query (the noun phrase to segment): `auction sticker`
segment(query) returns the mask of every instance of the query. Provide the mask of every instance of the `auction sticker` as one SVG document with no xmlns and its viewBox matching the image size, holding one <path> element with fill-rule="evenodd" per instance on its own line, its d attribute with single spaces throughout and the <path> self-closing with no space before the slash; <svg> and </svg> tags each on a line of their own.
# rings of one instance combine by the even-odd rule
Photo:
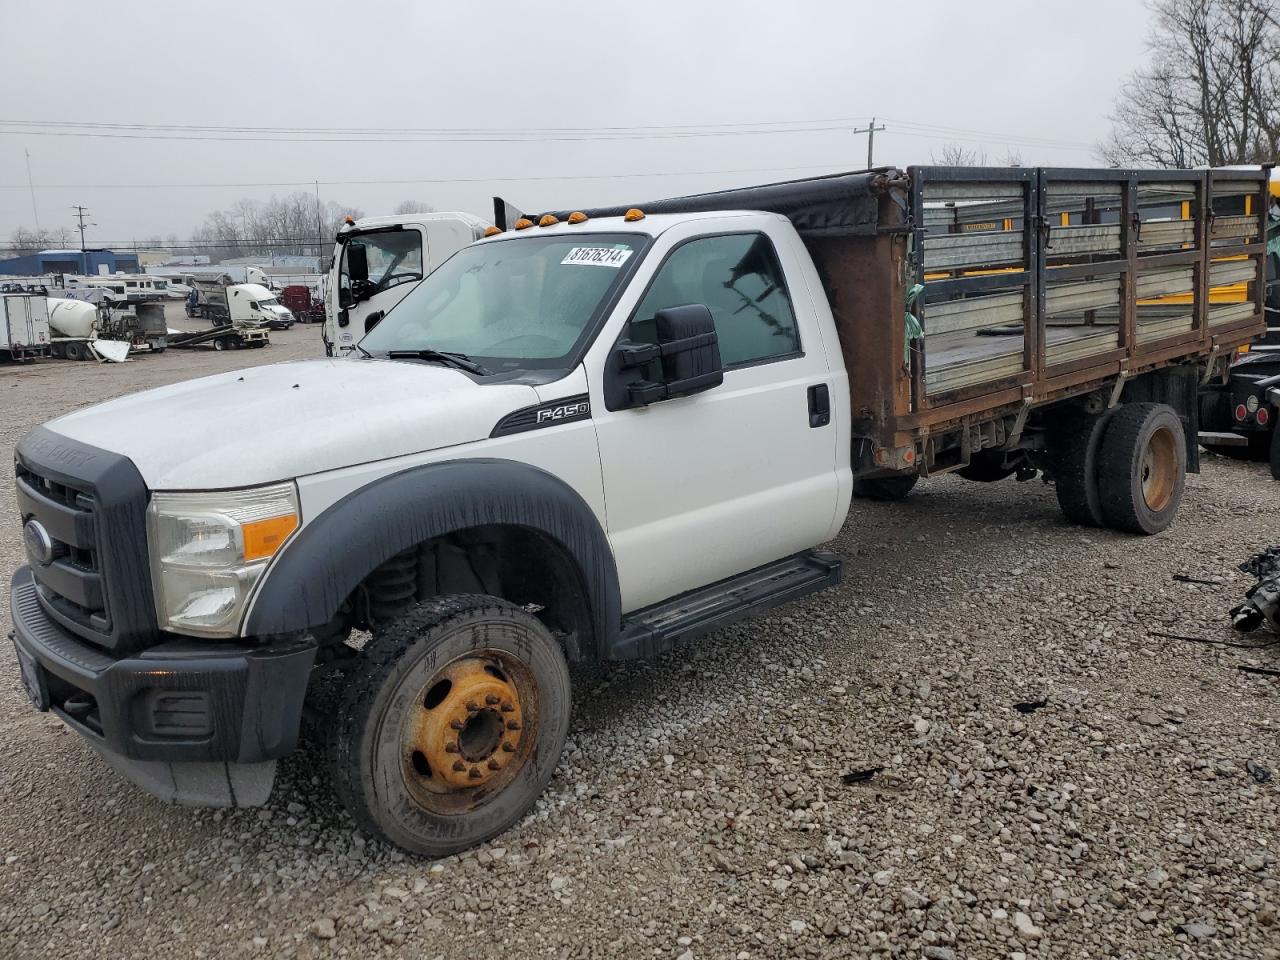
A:
<svg viewBox="0 0 1280 960">
<path fill-rule="evenodd" d="M 560 264 L 577 264 L 594 265 L 615 268 L 620 268 L 632 254 L 632 249 L 621 249 L 609 247 L 575 247 L 570 250 L 562 260 Z"/>
</svg>

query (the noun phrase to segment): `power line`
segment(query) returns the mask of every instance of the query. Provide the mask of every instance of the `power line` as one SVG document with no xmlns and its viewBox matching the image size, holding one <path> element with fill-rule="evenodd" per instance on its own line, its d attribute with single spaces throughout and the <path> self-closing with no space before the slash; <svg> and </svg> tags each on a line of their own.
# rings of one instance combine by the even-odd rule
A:
<svg viewBox="0 0 1280 960">
<path fill-rule="evenodd" d="M 357 185 L 397 185 L 465 183 L 534 182 L 646 178 L 680 176 L 700 176 L 790 172 L 805 170 L 837 169 L 839 164 L 808 164 L 797 166 L 681 171 L 652 171 L 611 174 L 577 174 L 542 176 L 533 176 L 434 178 L 381 178 L 258 182 L 153 183 L 97 184 L 35 184 L 35 189 L 111 189 L 234 188 L 309 186 L 317 183 L 322 186 Z M 25 184 L 0 184 L 0 189 L 23 189 Z"/>
</svg>

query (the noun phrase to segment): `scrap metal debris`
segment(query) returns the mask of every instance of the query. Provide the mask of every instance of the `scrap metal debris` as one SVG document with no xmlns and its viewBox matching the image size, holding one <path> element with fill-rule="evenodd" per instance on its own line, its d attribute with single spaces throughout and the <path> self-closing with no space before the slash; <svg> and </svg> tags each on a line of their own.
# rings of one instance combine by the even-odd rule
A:
<svg viewBox="0 0 1280 960">
<path fill-rule="evenodd" d="M 1272 778 L 1272 771 L 1268 768 L 1251 759 L 1246 761 L 1246 769 L 1257 783 L 1266 783 Z"/>
<path fill-rule="evenodd" d="M 1014 709 L 1023 714 L 1030 714 L 1047 705 L 1047 700 L 1042 700 L 1022 702 L 1014 704 Z"/>
<path fill-rule="evenodd" d="M 846 785 L 850 785 L 869 781 L 877 774 L 883 771 L 885 768 L 880 766 L 847 772 L 841 775 L 842 782 Z"/>
<path fill-rule="evenodd" d="M 1246 601 L 1230 611 L 1233 627 L 1240 632 L 1249 632 L 1265 624 L 1280 632 L 1280 546 L 1273 546 L 1251 557 L 1239 566 L 1240 570 L 1257 578 L 1258 582 L 1246 590 Z"/>
<path fill-rule="evenodd" d="M 1172 579 L 1177 582 L 1201 585 L 1221 585 L 1221 581 L 1203 579 L 1184 574 L 1173 574 Z"/>
</svg>

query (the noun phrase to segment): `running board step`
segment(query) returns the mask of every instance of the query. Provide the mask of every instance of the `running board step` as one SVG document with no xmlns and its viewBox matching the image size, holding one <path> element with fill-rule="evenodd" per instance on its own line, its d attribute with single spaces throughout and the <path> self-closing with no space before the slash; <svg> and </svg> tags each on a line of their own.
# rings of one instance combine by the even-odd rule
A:
<svg viewBox="0 0 1280 960">
<path fill-rule="evenodd" d="M 676 641 L 690 639 L 718 629 L 737 620 L 756 615 L 776 606 L 839 583 L 842 578 L 842 560 L 834 554 L 821 551 L 807 551 L 690 592 L 632 613 L 624 618 L 621 634 L 608 659 L 619 660 L 652 656 L 671 648 Z"/>
</svg>

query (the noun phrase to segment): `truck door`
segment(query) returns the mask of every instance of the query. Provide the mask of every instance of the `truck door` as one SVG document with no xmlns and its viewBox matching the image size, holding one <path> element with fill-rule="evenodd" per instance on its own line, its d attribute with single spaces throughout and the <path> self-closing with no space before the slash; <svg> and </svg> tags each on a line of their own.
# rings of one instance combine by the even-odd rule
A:
<svg viewBox="0 0 1280 960">
<path fill-rule="evenodd" d="M 838 500 L 837 433 L 833 417 L 811 417 L 810 397 L 829 396 L 834 384 L 809 295 L 794 266 L 795 251 L 785 247 L 782 258 L 766 229 L 743 228 L 771 220 L 763 215 L 733 219 L 734 232 L 707 235 L 707 220 L 677 226 L 660 237 L 647 259 L 657 264 L 646 283 L 638 274 L 631 287 L 646 284 L 640 297 L 623 297 L 611 328 L 588 356 L 593 414 L 600 448 L 609 535 L 618 565 L 624 613 L 817 545 L 828 536 Z M 606 357 L 619 340 L 654 342 L 654 314 L 662 308 L 703 303 L 713 315 L 724 369 L 723 384 L 697 394 L 636 407 L 608 410 L 601 386 Z"/>
<path fill-rule="evenodd" d="M 326 339 L 331 345 L 331 355 L 337 357 L 349 354 L 364 334 L 366 321 L 377 311 L 386 312 L 396 305 L 423 276 L 428 256 L 424 233 L 415 226 L 399 226 L 382 230 L 359 231 L 349 237 L 341 246 L 336 288 L 333 292 L 332 327 L 326 322 Z M 349 251 L 357 245 L 363 248 L 368 269 L 367 279 L 353 279 L 350 268 Z"/>
</svg>

